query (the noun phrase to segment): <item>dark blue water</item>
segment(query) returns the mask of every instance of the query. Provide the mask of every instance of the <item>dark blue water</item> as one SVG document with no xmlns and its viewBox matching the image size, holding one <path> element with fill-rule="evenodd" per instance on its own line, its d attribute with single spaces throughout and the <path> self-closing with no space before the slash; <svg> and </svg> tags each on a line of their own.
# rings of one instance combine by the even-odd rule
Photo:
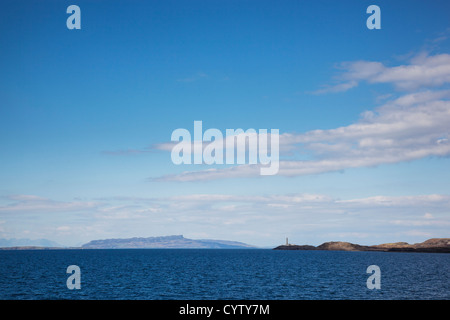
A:
<svg viewBox="0 0 450 320">
<path fill-rule="evenodd" d="M 0 299 L 191 299 L 267 299 L 272 300 L 331 299 L 450 299 L 450 254 L 411 253 L 313 251 L 283 251 L 256 249 L 231 250 L 219 249 L 132 249 L 128 250 L 90 250 L 0 251 Z M 66 272 L 68 265 L 79 265 L 81 272 L 81 289 L 69 290 L 65 284 L 69 276 Z M 365 284 L 369 276 L 366 272 L 368 265 L 379 265 L 381 272 L 381 289 L 369 290 Z"/>
</svg>

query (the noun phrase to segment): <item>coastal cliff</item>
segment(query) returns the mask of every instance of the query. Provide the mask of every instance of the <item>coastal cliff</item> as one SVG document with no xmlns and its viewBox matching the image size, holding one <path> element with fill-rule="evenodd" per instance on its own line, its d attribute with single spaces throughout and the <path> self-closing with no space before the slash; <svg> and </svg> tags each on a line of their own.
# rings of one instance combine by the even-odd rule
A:
<svg viewBox="0 0 450 320">
<path fill-rule="evenodd" d="M 274 250 L 319 250 L 352 251 L 371 251 L 394 252 L 427 252 L 450 253 L 450 238 L 432 238 L 421 243 L 411 244 L 404 242 L 388 243 L 376 245 L 368 246 L 361 245 L 348 242 L 336 241 L 326 242 L 318 246 L 304 245 L 294 245 L 290 244 L 277 246 Z"/>
</svg>

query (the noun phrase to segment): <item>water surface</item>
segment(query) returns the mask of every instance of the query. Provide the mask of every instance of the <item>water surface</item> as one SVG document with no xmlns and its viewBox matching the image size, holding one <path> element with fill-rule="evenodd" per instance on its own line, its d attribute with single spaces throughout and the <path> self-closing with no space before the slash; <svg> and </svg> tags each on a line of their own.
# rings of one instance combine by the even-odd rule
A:
<svg viewBox="0 0 450 320">
<path fill-rule="evenodd" d="M 117 250 L 44 250 L 0 251 L 0 299 L 172 299 L 255 299 L 284 300 L 322 299 L 450 299 L 450 254 L 386 252 L 294 251 L 285 251 L 257 249 L 121 249 Z M 369 290 L 366 285 L 367 277 L 366 269 L 370 265 L 379 265 L 381 272 L 381 290 Z M 65 271 L 69 265 L 78 265 L 81 271 L 81 290 L 69 290 L 65 284 L 69 275 Z"/>
</svg>

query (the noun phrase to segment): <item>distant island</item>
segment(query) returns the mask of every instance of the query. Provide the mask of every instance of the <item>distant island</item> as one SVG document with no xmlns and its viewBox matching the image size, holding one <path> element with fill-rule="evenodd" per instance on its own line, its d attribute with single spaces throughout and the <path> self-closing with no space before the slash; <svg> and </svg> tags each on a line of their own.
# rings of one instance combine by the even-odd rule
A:
<svg viewBox="0 0 450 320">
<path fill-rule="evenodd" d="M 274 248 L 274 250 L 320 250 L 351 251 L 370 251 L 393 252 L 425 252 L 446 253 L 450 253 L 450 238 L 432 238 L 421 243 L 411 244 L 404 242 L 388 243 L 376 245 L 368 246 L 361 245 L 348 242 L 336 241 L 326 242 L 318 246 L 306 245 L 296 245 L 287 243 Z"/>
<path fill-rule="evenodd" d="M 185 238 L 183 235 L 173 235 L 171 236 L 152 237 L 142 238 L 137 237 L 121 239 L 116 239 L 94 240 L 82 245 L 82 249 L 109 249 L 132 248 L 213 248 L 219 249 L 237 248 L 235 249 L 244 248 L 253 248 L 252 246 L 241 242 L 234 241 L 205 239 L 201 240 L 197 240 Z"/>
<path fill-rule="evenodd" d="M 0 238 L 0 247 L 62 247 L 61 245 L 53 241 L 45 239 L 36 239 L 34 240 L 26 238 L 22 238 L 18 239 L 16 238 L 8 239 Z"/>
</svg>

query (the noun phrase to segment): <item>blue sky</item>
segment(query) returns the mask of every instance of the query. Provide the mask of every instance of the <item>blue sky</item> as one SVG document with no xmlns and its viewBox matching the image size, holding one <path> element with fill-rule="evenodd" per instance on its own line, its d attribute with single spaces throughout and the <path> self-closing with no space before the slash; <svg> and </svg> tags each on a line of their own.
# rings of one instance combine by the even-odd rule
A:
<svg viewBox="0 0 450 320">
<path fill-rule="evenodd" d="M 448 237 L 450 208 L 449 137 L 450 30 L 448 1 L 196 1 L 76 1 L 81 10 L 81 30 L 68 30 L 66 25 L 68 1 L 4 1 L 0 15 L 0 203 L 0 238 L 47 238 L 65 245 L 77 245 L 93 239 L 180 234 L 193 238 L 218 238 L 265 246 L 278 245 L 287 235 L 293 243 L 319 244 L 325 241 L 338 240 L 369 244 L 397 241 L 419 242 L 432 237 Z M 172 131 L 180 127 L 193 131 L 194 120 L 202 120 L 204 129 L 216 128 L 224 132 L 228 128 L 279 129 L 282 149 L 279 175 L 263 177 L 251 175 L 245 167 L 214 166 L 211 174 L 203 175 L 210 166 L 174 165 L 168 152 L 159 147 L 169 142 Z M 376 3 L 381 9 L 381 30 L 368 30 L 366 7 Z"/>
</svg>

